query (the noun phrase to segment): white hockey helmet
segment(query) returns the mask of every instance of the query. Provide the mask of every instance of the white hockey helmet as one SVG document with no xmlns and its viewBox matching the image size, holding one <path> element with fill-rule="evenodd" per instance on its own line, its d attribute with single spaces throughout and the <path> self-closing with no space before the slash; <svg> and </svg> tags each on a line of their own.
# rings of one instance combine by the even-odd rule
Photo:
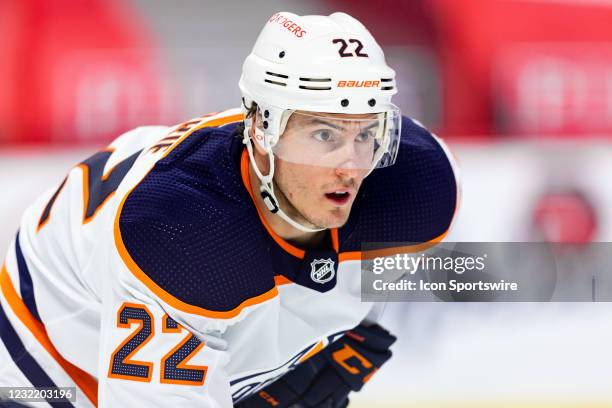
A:
<svg viewBox="0 0 612 408">
<path fill-rule="evenodd" d="M 319 113 L 324 121 L 330 122 L 330 114 L 346 114 L 334 116 L 334 128 L 349 130 L 352 137 L 363 129 L 375 127 L 368 161 L 352 165 L 371 169 L 393 165 L 399 145 L 401 118 L 400 110 L 391 103 L 392 96 L 397 93 L 394 70 L 387 66 L 383 51 L 368 30 L 357 20 L 347 14 L 339 12 L 326 16 L 300 16 L 286 12 L 278 12 L 270 18 L 261 32 L 250 55 L 245 60 L 239 84 L 242 94 L 245 113 L 251 109 L 253 102 L 257 104 L 257 123 L 254 141 L 268 153 L 271 170 L 267 176 L 262 176 L 253 159 L 250 132 L 253 118 L 246 118 L 244 138 L 256 172 L 262 183 L 261 191 L 271 212 L 279 212 L 274 195 L 272 181 L 275 155 L 292 162 L 301 156 L 307 165 L 312 157 L 323 157 L 319 151 L 307 156 L 307 148 L 301 149 L 302 144 L 290 150 L 278 143 L 291 115 L 307 115 L 313 118 Z M 323 164 L 320 159 L 317 165 L 338 166 L 337 161 L 326 159 Z M 280 211 L 280 216 L 299 229 L 310 231 L 315 229 L 298 227 Z M 289 150 L 295 153 L 282 157 Z"/>
</svg>

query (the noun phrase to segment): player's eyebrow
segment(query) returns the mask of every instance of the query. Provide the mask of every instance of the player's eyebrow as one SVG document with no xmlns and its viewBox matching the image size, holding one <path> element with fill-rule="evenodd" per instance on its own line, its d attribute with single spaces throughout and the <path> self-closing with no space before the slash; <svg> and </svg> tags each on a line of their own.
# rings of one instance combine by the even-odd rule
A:
<svg viewBox="0 0 612 408">
<path fill-rule="evenodd" d="M 314 118 L 309 122 L 312 124 L 319 124 L 331 127 L 340 131 L 344 131 L 345 129 L 344 127 L 337 125 L 322 119 L 318 118 Z M 374 121 L 373 123 L 365 127 L 363 130 L 368 130 L 372 128 L 380 126 L 378 121 Z"/>
<path fill-rule="evenodd" d="M 323 125 L 328 126 L 335 129 L 340 131 L 344 131 L 345 129 L 344 127 L 337 125 L 319 118 L 314 118 L 309 122 L 312 124 L 319 124 Z"/>
</svg>

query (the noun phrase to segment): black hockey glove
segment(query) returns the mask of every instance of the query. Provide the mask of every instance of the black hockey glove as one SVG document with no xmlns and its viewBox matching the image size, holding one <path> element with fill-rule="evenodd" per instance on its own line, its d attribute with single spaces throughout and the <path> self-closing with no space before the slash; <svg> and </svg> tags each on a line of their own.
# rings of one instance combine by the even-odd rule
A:
<svg viewBox="0 0 612 408">
<path fill-rule="evenodd" d="M 397 338 L 378 325 L 368 326 L 360 325 L 279 379 L 235 406 L 241 408 L 298 408 L 307 407 L 342 408 L 347 406 L 349 391 L 359 391 L 371 377 L 391 356 L 390 347 Z"/>
</svg>

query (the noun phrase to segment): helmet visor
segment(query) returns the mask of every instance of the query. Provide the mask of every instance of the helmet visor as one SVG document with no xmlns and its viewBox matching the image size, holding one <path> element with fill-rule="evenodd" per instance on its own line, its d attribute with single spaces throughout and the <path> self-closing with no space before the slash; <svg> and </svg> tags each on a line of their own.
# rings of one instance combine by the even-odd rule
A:
<svg viewBox="0 0 612 408">
<path fill-rule="evenodd" d="M 278 141 L 272 148 L 274 155 L 281 160 L 293 163 L 323 167 L 358 169 L 369 170 L 376 167 L 384 167 L 394 164 L 399 144 L 401 115 L 398 108 L 394 107 L 390 111 L 379 113 L 352 115 L 333 114 L 296 111 L 287 116 L 283 132 Z"/>
</svg>

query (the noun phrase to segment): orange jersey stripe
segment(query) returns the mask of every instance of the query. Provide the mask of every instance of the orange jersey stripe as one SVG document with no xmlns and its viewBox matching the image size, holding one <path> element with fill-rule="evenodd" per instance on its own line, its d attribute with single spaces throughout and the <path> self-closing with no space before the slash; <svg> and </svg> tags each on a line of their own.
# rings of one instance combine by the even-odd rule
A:
<svg viewBox="0 0 612 408">
<path fill-rule="evenodd" d="M 276 286 L 279 286 L 287 284 L 293 283 L 291 280 L 282 275 L 276 275 L 275 274 L 274 279 Z"/>
<path fill-rule="evenodd" d="M 316 354 L 324 348 L 324 344 L 323 341 L 320 341 L 306 354 L 299 360 L 299 363 L 302 363 L 310 358 Z"/>
</svg>

